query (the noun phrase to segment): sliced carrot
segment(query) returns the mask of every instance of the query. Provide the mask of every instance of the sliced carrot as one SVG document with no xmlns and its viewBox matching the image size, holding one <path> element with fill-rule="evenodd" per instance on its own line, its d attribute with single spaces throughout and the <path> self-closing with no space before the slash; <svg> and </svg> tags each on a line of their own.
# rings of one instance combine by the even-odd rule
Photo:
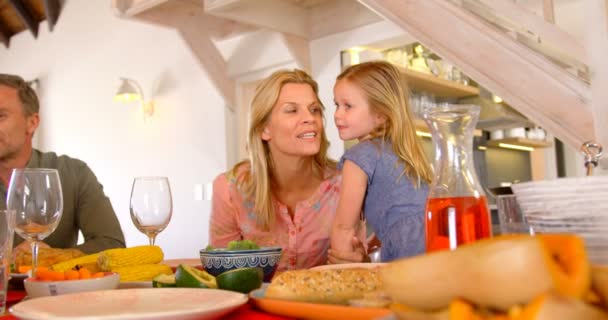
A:
<svg viewBox="0 0 608 320">
<path fill-rule="evenodd" d="M 36 272 L 36 277 L 41 280 L 44 281 L 52 281 L 53 279 L 53 274 L 52 276 L 53 271 L 41 269 L 38 269 Z"/>
<path fill-rule="evenodd" d="M 88 279 L 92 276 L 90 271 L 86 268 L 82 268 L 78 270 L 78 272 L 81 280 L 82 279 Z"/>
<path fill-rule="evenodd" d="M 24 266 L 19 266 L 17 270 L 18 273 L 23 273 L 21 274 L 28 273 L 32 268 L 32 266 L 28 265 L 22 265 Z M 38 269 L 36 270 L 46 270 L 49 268 L 44 266 L 40 266 L 36 268 Z"/>
<path fill-rule="evenodd" d="M 80 279 L 80 275 L 79 271 L 73 270 L 67 270 L 69 271 L 65 271 L 65 279 L 68 280 L 76 280 Z"/>
<path fill-rule="evenodd" d="M 19 266 L 17 270 L 19 274 L 20 273 L 26 273 L 32 269 L 32 266 L 28 266 L 24 265 L 23 266 Z"/>
<path fill-rule="evenodd" d="M 53 277 L 53 281 L 61 281 L 66 280 L 65 273 L 66 272 L 52 272 Z"/>
</svg>

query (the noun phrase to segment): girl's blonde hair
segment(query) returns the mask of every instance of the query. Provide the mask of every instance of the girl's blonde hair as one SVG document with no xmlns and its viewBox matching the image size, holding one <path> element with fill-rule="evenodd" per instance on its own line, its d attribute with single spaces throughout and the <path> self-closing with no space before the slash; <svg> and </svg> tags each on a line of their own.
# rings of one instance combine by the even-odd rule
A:
<svg viewBox="0 0 608 320">
<path fill-rule="evenodd" d="M 277 71 L 261 82 L 256 89 L 251 105 L 247 143 L 249 159 L 237 164 L 232 170 L 232 174 L 237 177 L 237 184 L 249 201 L 253 201 L 253 211 L 256 216 L 256 223 L 263 231 L 268 231 L 275 221 L 275 214 L 272 199 L 271 181 L 273 172 L 272 159 L 267 141 L 263 140 L 261 136 L 284 85 L 289 83 L 308 84 L 314 92 L 316 98 L 324 109 L 318 96 L 318 84 L 305 72 L 298 69 Z M 335 169 L 335 162 L 327 157 L 329 143 L 324 130 L 322 130 L 320 149 L 318 153 L 313 156 L 313 173 L 323 178 L 327 169 Z M 240 165 L 250 164 L 249 170 L 239 170 Z"/>
<path fill-rule="evenodd" d="M 371 61 L 347 67 L 337 78 L 338 81 L 342 80 L 350 82 L 360 88 L 364 93 L 372 112 L 386 118 L 385 123 L 374 130 L 371 134 L 371 138 L 381 137 L 384 142 L 388 137 L 392 143 L 393 151 L 404 165 L 403 173 L 416 182 L 416 186 L 420 186 L 421 181 L 431 183 L 432 175 L 430 166 L 425 155 L 420 141 L 416 134 L 412 115 L 409 104 L 409 89 L 405 75 L 399 68 L 387 62 L 381 61 Z"/>
</svg>

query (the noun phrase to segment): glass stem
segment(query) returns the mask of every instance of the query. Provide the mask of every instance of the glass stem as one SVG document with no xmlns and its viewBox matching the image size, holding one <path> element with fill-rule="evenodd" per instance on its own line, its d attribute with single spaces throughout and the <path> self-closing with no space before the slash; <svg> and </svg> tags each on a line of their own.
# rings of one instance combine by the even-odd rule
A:
<svg viewBox="0 0 608 320">
<path fill-rule="evenodd" d="M 34 240 L 30 242 L 31 249 L 32 253 L 32 277 L 35 277 L 36 275 L 37 268 L 38 262 L 38 255 L 39 247 L 38 242 Z"/>
<path fill-rule="evenodd" d="M 149 240 L 149 244 L 150 246 L 154 246 L 155 244 L 155 242 L 156 234 L 152 234 L 154 235 L 148 235 Z"/>
</svg>

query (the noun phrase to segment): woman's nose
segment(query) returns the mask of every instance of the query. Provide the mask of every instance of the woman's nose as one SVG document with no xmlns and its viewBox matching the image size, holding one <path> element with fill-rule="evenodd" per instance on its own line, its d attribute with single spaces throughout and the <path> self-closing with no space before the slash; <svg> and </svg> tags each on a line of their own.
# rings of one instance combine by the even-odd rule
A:
<svg viewBox="0 0 608 320">
<path fill-rule="evenodd" d="M 308 123 L 313 122 L 315 118 L 314 119 L 314 115 L 310 110 L 306 110 L 303 114 L 302 119 L 303 122 Z"/>
</svg>

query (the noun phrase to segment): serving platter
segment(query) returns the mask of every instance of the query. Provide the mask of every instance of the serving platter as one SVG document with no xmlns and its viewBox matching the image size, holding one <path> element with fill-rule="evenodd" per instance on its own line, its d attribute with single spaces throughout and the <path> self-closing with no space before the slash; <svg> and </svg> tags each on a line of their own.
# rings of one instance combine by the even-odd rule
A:
<svg viewBox="0 0 608 320">
<path fill-rule="evenodd" d="M 363 320 L 376 319 L 390 315 L 391 311 L 386 308 L 352 307 L 353 306 L 311 303 L 265 298 L 265 291 L 268 285 L 264 285 L 259 289 L 255 290 L 250 293 L 250 297 L 253 303 L 257 308 L 269 313 L 300 319 L 307 319 L 330 320 L 338 319 Z"/>
</svg>

